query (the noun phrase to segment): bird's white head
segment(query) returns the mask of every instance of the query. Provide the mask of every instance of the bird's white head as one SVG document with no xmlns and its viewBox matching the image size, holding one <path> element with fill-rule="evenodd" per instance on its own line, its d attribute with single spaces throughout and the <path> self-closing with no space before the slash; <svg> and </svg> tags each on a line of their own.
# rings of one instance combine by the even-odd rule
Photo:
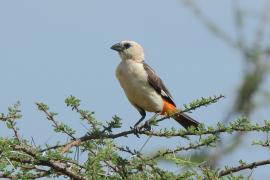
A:
<svg viewBox="0 0 270 180">
<path fill-rule="evenodd" d="M 144 51 L 141 45 L 136 42 L 132 41 L 125 40 L 115 44 L 110 48 L 118 52 L 120 56 L 123 61 L 126 60 L 133 60 L 137 62 L 143 62 L 144 60 Z"/>
</svg>

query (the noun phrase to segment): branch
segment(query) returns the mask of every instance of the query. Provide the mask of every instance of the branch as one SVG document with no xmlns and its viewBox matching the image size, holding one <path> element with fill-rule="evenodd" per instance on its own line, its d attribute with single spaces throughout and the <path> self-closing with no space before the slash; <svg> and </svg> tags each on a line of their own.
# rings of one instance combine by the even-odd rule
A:
<svg viewBox="0 0 270 180">
<path fill-rule="evenodd" d="M 239 132 L 249 132 L 254 131 L 269 132 L 270 130 L 270 124 L 266 121 L 264 126 L 252 125 L 247 122 L 247 119 L 246 120 L 245 118 L 237 120 L 240 121 L 227 127 L 220 126 L 216 129 L 203 129 L 187 131 L 185 130 L 181 130 L 178 132 L 174 132 L 166 130 L 164 130 L 159 132 L 144 130 L 142 130 L 149 126 L 149 123 L 145 122 L 144 124 L 139 127 L 139 131 L 137 133 L 137 130 L 133 129 L 114 134 L 98 134 L 86 135 L 81 137 L 74 141 L 69 142 L 69 143 L 57 146 L 58 147 L 64 147 L 61 151 L 61 153 L 64 153 L 74 146 L 76 146 L 83 142 L 90 140 L 101 139 L 115 139 L 121 137 L 125 137 L 128 135 L 136 133 L 138 134 L 151 136 L 164 137 L 180 137 L 187 138 L 187 136 L 209 135 L 213 135 L 228 132 L 226 133 Z"/>
<path fill-rule="evenodd" d="M 39 178 L 46 177 L 51 173 L 48 171 L 43 170 L 43 171 L 38 172 L 40 173 L 32 174 L 33 175 L 26 177 L 29 179 L 37 179 Z M 16 175 L 12 175 L 8 173 L 0 173 L 0 178 L 16 179 L 25 179 L 25 176 L 22 176 L 22 177 L 19 175 L 20 176 Z"/>
<path fill-rule="evenodd" d="M 223 98 L 225 98 L 225 96 L 224 95 L 220 95 L 218 96 L 211 97 L 205 98 L 201 98 L 200 100 L 196 100 L 192 102 L 188 105 L 184 105 L 185 109 L 183 110 L 179 110 L 178 112 L 170 114 L 170 115 L 164 117 L 157 120 L 155 121 L 157 122 L 164 121 L 162 120 L 168 119 L 178 114 L 182 114 L 188 112 L 190 112 L 194 110 L 203 106 L 205 106 L 215 103 L 219 100 Z"/>
<path fill-rule="evenodd" d="M 257 166 L 261 166 L 265 165 L 270 164 L 270 159 L 267 160 L 259 161 L 248 164 L 244 164 L 236 167 L 229 168 L 225 170 L 220 171 L 219 176 L 220 177 L 225 176 L 229 174 L 241 171 L 241 170 L 250 169 L 256 168 Z"/>
<path fill-rule="evenodd" d="M 85 180 L 85 178 L 79 174 L 76 174 L 78 173 L 72 171 L 67 165 L 67 164 L 59 162 L 59 160 L 55 161 L 55 160 L 43 158 L 41 160 L 40 157 L 35 154 L 36 150 L 31 147 L 27 146 L 19 145 L 17 145 L 13 148 L 16 150 L 22 151 L 34 158 L 36 160 L 32 160 L 38 165 L 41 165 L 46 166 L 51 168 L 55 171 L 63 175 L 65 175 L 73 179 L 80 180 Z"/>
<path fill-rule="evenodd" d="M 66 105 L 71 107 L 72 111 L 74 110 L 78 113 L 80 114 L 82 120 L 86 120 L 93 128 L 96 132 L 97 131 L 99 130 L 97 126 L 97 124 L 98 122 L 94 119 L 92 115 L 95 113 L 91 112 L 90 112 L 86 110 L 79 109 L 80 104 L 80 100 L 75 97 L 71 95 L 67 98 L 65 100 Z"/>
<path fill-rule="evenodd" d="M 1 113 L 0 116 L 0 121 L 7 121 L 11 119 L 17 119 L 18 117 L 18 115 L 6 116 L 5 115 Z"/>
<path fill-rule="evenodd" d="M 18 108 L 20 108 L 20 104 L 18 101 L 17 103 L 13 105 L 14 106 L 8 108 L 8 112 L 7 115 L 4 115 L 4 113 L 0 113 L 0 121 L 6 122 L 6 124 L 7 128 L 12 129 L 14 136 L 16 139 L 16 140 L 20 141 L 20 137 L 18 131 L 19 130 L 16 126 L 16 120 L 22 117 L 21 113 L 20 115 L 21 110 Z"/>
<path fill-rule="evenodd" d="M 73 139 L 73 140 L 76 139 L 73 135 L 73 132 L 69 129 L 68 128 L 68 127 L 62 124 L 60 124 L 55 120 L 54 116 L 58 114 L 51 112 L 47 111 L 50 109 L 45 104 L 41 103 L 36 103 L 37 106 L 39 110 L 45 113 L 47 119 L 53 123 L 53 125 L 56 129 L 56 130 L 60 131 L 64 133 Z"/>
<path fill-rule="evenodd" d="M 200 148 L 201 147 L 205 146 L 209 146 L 209 145 L 217 140 L 216 138 L 212 138 L 209 142 L 206 143 L 204 142 L 196 144 L 190 144 L 189 146 L 185 147 L 179 147 L 173 150 L 171 150 L 169 149 L 163 152 L 159 152 L 155 155 L 153 157 L 146 159 L 148 160 L 152 160 L 156 159 L 160 157 L 164 157 L 165 155 L 172 154 L 182 151 L 186 151 L 194 149 L 196 149 L 196 150 Z"/>
<path fill-rule="evenodd" d="M 133 129 L 116 134 L 109 134 L 105 133 L 105 130 L 104 130 L 100 132 L 96 132 L 92 134 L 87 134 L 81 137 L 76 140 L 72 140 L 72 141 L 62 146 L 64 147 L 61 151 L 62 155 L 63 154 L 70 150 L 73 146 L 77 146 L 82 142 L 95 139 L 114 139 L 120 137 L 126 136 L 130 134 L 143 134 L 148 135 L 146 131 L 142 129 L 147 129 L 148 126 L 149 128 L 149 121 L 146 121 L 143 125 L 139 126 L 138 131 L 137 129 Z M 223 95 L 219 95 L 219 96 L 210 97 L 206 98 L 201 98 L 200 100 L 196 100 L 192 102 L 188 105 L 184 105 L 185 107 L 184 111 L 179 111 L 175 113 L 169 115 L 154 121 L 154 123 L 157 123 L 166 119 L 168 119 L 173 116 L 177 114 L 182 113 L 189 112 L 203 106 L 206 106 L 210 104 L 215 103 L 219 100 L 224 97 Z M 76 109 L 76 107 L 80 105 L 76 102 L 75 104 L 76 106 L 73 105 L 73 108 Z M 72 95 L 70 98 L 74 101 L 75 98 Z M 152 119 L 149 120 L 152 121 Z M 69 102 L 68 105 L 70 104 Z M 153 135 L 155 134 L 154 132 Z"/>
</svg>

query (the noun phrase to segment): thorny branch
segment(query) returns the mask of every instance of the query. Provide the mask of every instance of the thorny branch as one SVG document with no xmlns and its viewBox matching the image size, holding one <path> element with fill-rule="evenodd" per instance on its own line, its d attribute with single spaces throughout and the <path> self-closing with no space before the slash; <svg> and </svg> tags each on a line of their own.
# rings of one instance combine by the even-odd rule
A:
<svg viewBox="0 0 270 180">
<path fill-rule="evenodd" d="M 203 130 L 191 132 L 192 131 L 184 131 L 172 133 L 162 132 L 158 132 L 145 130 L 141 130 L 148 126 L 148 123 L 145 123 L 138 128 L 140 129 L 137 133 L 138 134 L 151 136 L 164 137 L 169 137 L 167 136 L 174 137 L 181 137 L 186 138 L 187 136 L 208 135 L 213 135 L 221 133 L 230 132 L 239 132 L 260 131 L 269 131 L 270 129 L 269 125 L 263 126 L 255 126 L 248 129 L 241 127 L 221 127 L 214 130 Z M 91 140 L 100 139 L 115 139 L 121 137 L 125 137 L 132 134 L 136 133 L 135 129 L 130 129 L 132 130 L 129 130 L 114 134 L 110 134 L 90 135 L 85 135 L 74 141 L 72 141 L 66 144 L 55 146 L 58 148 L 64 147 L 64 149 L 62 149 L 62 153 L 64 153 L 68 151 L 71 147 L 78 145 L 83 142 Z"/>
<path fill-rule="evenodd" d="M 219 177 L 220 177 L 233 173 L 241 171 L 241 170 L 250 169 L 256 168 L 256 167 L 270 164 L 270 159 L 267 160 L 259 161 L 248 164 L 243 164 L 236 167 L 228 168 L 219 172 Z"/>
<path fill-rule="evenodd" d="M 40 103 L 36 103 L 37 106 L 39 110 L 43 111 L 45 114 L 48 120 L 52 122 L 54 124 L 54 128 L 55 127 L 60 129 L 60 125 L 58 123 L 54 118 L 54 116 L 55 114 L 51 112 L 48 111 L 47 108 L 44 107 L 44 104 Z M 72 134 L 68 131 L 62 128 L 61 128 L 63 132 L 69 136 L 73 139 L 77 139 L 72 135 L 74 134 Z"/>
<path fill-rule="evenodd" d="M 210 145 L 210 144 L 215 142 L 216 140 L 216 138 L 213 138 L 213 139 L 206 143 L 203 142 L 203 143 L 192 144 L 186 147 L 179 147 L 173 150 L 169 149 L 163 152 L 158 152 L 157 154 L 147 160 L 153 160 L 157 159 L 161 157 L 162 158 L 166 155 L 170 154 L 174 154 L 181 151 L 186 151 L 194 149 L 197 149 L 201 147 Z"/>
<path fill-rule="evenodd" d="M 88 134 L 70 142 L 65 145 L 61 152 L 64 153 L 74 146 L 78 146 L 81 142 L 87 141 L 92 139 L 107 138 L 114 139 L 119 137 L 126 136 L 130 134 L 143 134 L 150 135 L 146 133 L 148 132 L 143 130 L 143 129 L 147 129 L 147 128 L 149 125 L 149 121 L 153 121 L 152 120 L 151 118 L 150 120 L 145 122 L 143 125 L 139 126 L 138 130 L 136 129 L 132 129 L 128 131 L 124 131 L 120 133 L 116 134 L 106 134 L 104 129 L 101 134 L 95 133 L 94 135 Z M 196 109 L 216 102 L 224 97 L 223 95 L 219 95 L 212 98 L 211 97 L 207 98 L 201 98 L 200 103 L 197 102 L 199 101 L 196 101 L 190 104 L 190 106 L 185 105 L 186 108 L 184 110 L 180 111 L 177 112 L 164 117 L 157 120 L 154 119 L 155 122 L 153 123 L 157 123 L 169 118 L 179 113 L 181 114 L 182 113 L 189 112 Z M 138 132 L 138 133 L 135 132 L 139 131 Z M 155 133 L 152 134 L 155 135 Z"/>
<path fill-rule="evenodd" d="M 255 132 L 253 131 L 268 132 L 270 129 L 270 125 L 266 120 L 264 125 L 260 126 L 257 124 L 253 125 L 245 118 L 240 118 L 228 126 L 218 124 L 216 128 L 210 127 L 206 128 L 201 124 L 198 130 L 191 128 L 188 130 L 160 129 L 159 131 L 149 130 L 149 124 L 152 125 L 169 118 L 175 114 L 158 119 L 151 119 L 147 122 L 143 123 L 139 126 L 139 130 L 132 129 L 116 133 L 113 130 L 113 128 L 119 128 L 119 118 L 114 118 L 107 126 L 97 123 L 95 127 L 92 131 L 81 137 L 76 139 L 71 130 L 64 128 L 66 126 L 57 122 L 54 118 L 55 113 L 49 112 L 47 106 L 41 103 L 38 103 L 39 110 L 43 111 L 48 119 L 53 122 L 56 132 L 62 132 L 71 136 L 71 141 L 67 143 L 43 148 L 37 146 L 33 147 L 27 144 L 27 141 L 15 141 L 9 147 L 4 143 L 9 140 L 0 139 L 1 146 L 12 149 L 8 155 L 2 153 L 6 150 L 0 150 L 0 159 L 6 159 L 7 164 L 14 170 L 4 173 L 0 172 L 0 177 L 11 178 L 25 178 L 26 176 L 14 173 L 18 166 L 22 169 L 32 171 L 32 175 L 27 175 L 28 178 L 48 177 L 52 175 L 57 176 L 66 176 L 73 179 L 88 179 L 89 176 L 86 176 L 89 166 L 96 167 L 95 163 L 99 162 L 102 168 L 110 173 L 118 174 L 122 178 L 127 178 L 135 172 L 143 174 L 148 171 L 152 171 L 156 173 L 156 177 L 167 179 L 168 175 L 154 163 L 160 158 L 170 158 L 171 155 L 185 151 L 194 150 L 204 147 L 214 147 L 218 141 L 220 133 L 247 132 Z M 120 147 L 115 144 L 111 144 L 108 142 L 121 137 L 126 137 L 135 133 L 142 135 L 161 137 L 181 137 L 187 139 L 191 136 L 198 137 L 198 142 L 190 144 L 186 146 L 179 146 L 174 149 L 168 149 L 164 151 L 160 151 L 150 157 L 146 157 L 138 151 L 129 149 L 129 147 Z M 63 154 L 70 150 L 74 146 L 80 146 L 82 152 L 88 151 L 88 159 L 86 164 L 81 164 L 68 158 L 63 157 Z M 225 96 L 221 95 L 213 98 L 202 98 L 186 105 L 184 110 L 177 113 L 189 112 L 203 106 L 216 102 Z M 233 168 L 229 171 L 224 170 L 220 172 L 220 176 L 235 172 L 239 170 L 256 167 L 264 164 L 260 163 L 253 163 L 253 165 L 242 166 L 239 168 Z M 113 149 L 117 150 L 117 152 L 127 153 L 131 155 L 130 159 L 125 159 L 118 155 Z M 102 171 L 95 174 L 101 177 L 107 177 L 106 173 Z M 210 177 L 209 170 L 202 173 Z M 104 150 L 106 144 L 109 148 Z M 103 154 L 109 153 L 107 157 Z M 78 113 L 81 111 L 78 106 Z M 105 130 L 100 128 L 99 126 L 105 128 Z M 94 173 L 97 170 L 93 169 Z M 50 156 L 51 153 L 55 155 Z M 91 115 L 85 111 L 85 113 Z M 130 170 L 131 166 L 133 170 Z"/>
</svg>

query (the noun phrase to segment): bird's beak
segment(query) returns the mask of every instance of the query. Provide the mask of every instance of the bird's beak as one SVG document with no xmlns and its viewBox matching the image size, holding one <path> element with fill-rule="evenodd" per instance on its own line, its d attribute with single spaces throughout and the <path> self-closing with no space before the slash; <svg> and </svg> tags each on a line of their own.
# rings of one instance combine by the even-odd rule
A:
<svg viewBox="0 0 270 180">
<path fill-rule="evenodd" d="M 116 43 L 118 44 L 113 44 L 115 45 L 111 46 L 111 49 L 119 52 L 123 50 L 124 50 L 124 48 L 121 43 Z"/>
</svg>

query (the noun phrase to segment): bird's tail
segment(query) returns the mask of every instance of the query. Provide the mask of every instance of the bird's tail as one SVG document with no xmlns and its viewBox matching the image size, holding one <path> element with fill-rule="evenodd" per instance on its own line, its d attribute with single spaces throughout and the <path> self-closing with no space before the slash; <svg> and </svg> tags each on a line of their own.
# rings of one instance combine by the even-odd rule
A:
<svg viewBox="0 0 270 180">
<path fill-rule="evenodd" d="M 186 114 L 182 113 L 177 113 L 179 114 L 175 114 L 173 117 L 173 119 L 174 119 L 186 129 L 190 128 L 189 127 L 193 126 L 197 129 L 200 123 L 195 120 Z"/>
</svg>

